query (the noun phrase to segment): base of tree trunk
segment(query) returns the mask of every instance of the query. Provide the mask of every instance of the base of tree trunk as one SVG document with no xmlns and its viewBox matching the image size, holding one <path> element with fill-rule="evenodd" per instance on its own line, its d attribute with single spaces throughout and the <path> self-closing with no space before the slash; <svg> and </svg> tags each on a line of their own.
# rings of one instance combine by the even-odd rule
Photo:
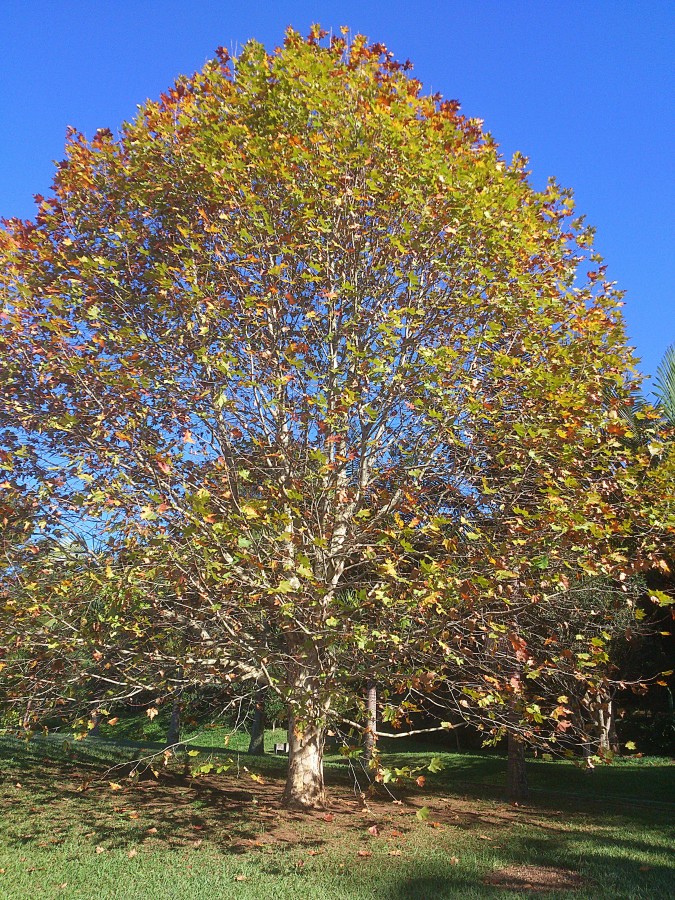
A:
<svg viewBox="0 0 675 900">
<path fill-rule="evenodd" d="M 309 810 L 325 808 L 326 802 L 323 769 L 324 737 L 324 729 L 306 724 L 299 727 L 296 723 L 295 718 L 291 715 L 289 722 L 288 736 L 289 750 L 289 763 L 286 784 L 282 798 L 282 805 L 288 808 Z"/>
<path fill-rule="evenodd" d="M 508 738 L 507 787 L 507 795 L 510 800 L 516 802 L 528 800 L 529 796 L 525 756 L 525 744 L 509 731 Z"/>
</svg>

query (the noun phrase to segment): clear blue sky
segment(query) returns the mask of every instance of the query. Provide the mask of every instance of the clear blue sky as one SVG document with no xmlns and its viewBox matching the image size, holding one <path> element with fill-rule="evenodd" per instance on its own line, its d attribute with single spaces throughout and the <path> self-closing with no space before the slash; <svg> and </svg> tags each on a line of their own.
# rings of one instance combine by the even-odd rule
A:
<svg viewBox="0 0 675 900">
<path fill-rule="evenodd" d="M 460 100 L 465 114 L 482 118 L 508 158 L 517 149 L 530 158 L 533 183 L 539 188 L 550 174 L 575 191 L 578 208 L 597 229 L 597 246 L 607 260 L 609 276 L 625 289 L 628 332 L 647 374 L 652 374 L 667 345 L 675 341 L 674 186 L 675 4 L 670 0 L 557 0 L 407 0 L 315 3 L 287 0 L 0 0 L 0 216 L 32 216 L 34 193 L 48 193 L 54 160 L 62 158 L 66 124 L 90 134 L 98 127 L 115 127 L 135 114 L 136 105 L 159 95 L 179 74 L 198 70 L 220 44 L 234 50 L 252 36 L 273 49 L 290 23 L 305 34 L 313 21 L 335 30 L 344 24 L 385 44 L 401 59 L 410 58 L 426 88 Z"/>
</svg>

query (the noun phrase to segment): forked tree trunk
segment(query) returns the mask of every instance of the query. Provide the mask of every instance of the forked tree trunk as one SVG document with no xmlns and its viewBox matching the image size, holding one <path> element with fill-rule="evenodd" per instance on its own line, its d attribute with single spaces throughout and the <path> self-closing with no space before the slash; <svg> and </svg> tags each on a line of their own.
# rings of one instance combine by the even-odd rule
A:
<svg viewBox="0 0 675 900">
<path fill-rule="evenodd" d="M 507 790 L 509 800 L 517 802 L 527 800 L 529 796 L 525 756 L 525 745 L 515 733 L 508 731 Z"/>
<path fill-rule="evenodd" d="M 251 728 L 251 733 L 248 753 L 255 755 L 264 755 L 265 715 L 264 711 L 267 688 L 266 686 L 260 686 L 256 691 L 254 716 Z"/>
<path fill-rule="evenodd" d="M 180 739 L 180 712 L 181 714 L 180 702 L 178 699 L 174 699 L 172 706 L 172 711 L 166 739 L 166 746 L 169 747 L 173 746 L 179 743 Z"/>
<path fill-rule="evenodd" d="M 367 727 L 364 733 L 364 739 L 363 760 L 371 761 L 376 744 L 377 716 L 377 687 L 375 681 L 369 681 L 367 688 Z"/>
<path fill-rule="evenodd" d="M 286 784 L 282 799 L 282 805 L 289 808 L 310 809 L 324 808 L 326 802 L 323 767 L 325 728 L 315 722 L 298 721 L 292 708 L 289 712 L 288 738 L 289 750 L 289 760 Z"/>
</svg>

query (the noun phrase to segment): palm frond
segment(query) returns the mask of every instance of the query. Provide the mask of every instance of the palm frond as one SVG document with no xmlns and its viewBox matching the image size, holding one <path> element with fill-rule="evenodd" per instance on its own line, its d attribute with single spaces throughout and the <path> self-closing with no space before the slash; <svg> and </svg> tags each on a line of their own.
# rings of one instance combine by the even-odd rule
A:
<svg viewBox="0 0 675 900">
<path fill-rule="evenodd" d="M 675 343 L 668 347 L 657 369 L 655 384 L 655 390 L 658 405 L 668 423 L 675 426 Z"/>
</svg>

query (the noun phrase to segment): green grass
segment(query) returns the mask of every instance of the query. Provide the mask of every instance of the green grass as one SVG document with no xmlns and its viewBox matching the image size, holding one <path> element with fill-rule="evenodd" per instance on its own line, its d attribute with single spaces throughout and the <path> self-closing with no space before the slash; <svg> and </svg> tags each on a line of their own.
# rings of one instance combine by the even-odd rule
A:
<svg viewBox="0 0 675 900">
<path fill-rule="evenodd" d="M 508 890 L 483 883 L 492 873 L 508 866 L 554 866 L 579 872 L 585 884 L 573 893 L 551 891 L 537 896 L 645 900 L 673 897 L 675 867 L 671 851 L 675 767 L 666 760 L 630 760 L 586 774 L 569 763 L 534 761 L 529 765 L 534 801 L 518 809 L 502 801 L 504 759 L 490 755 L 441 754 L 446 768 L 437 776 L 428 776 L 424 788 L 398 786 L 369 798 L 364 809 L 356 797 L 347 761 L 335 756 L 328 759 L 327 774 L 332 804 L 328 814 L 299 815 L 278 809 L 285 759 L 278 757 L 251 758 L 239 752 L 248 741 L 225 748 L 213 729 L 215 748 L 203 751 L 192 760 L 233 758 L 234 766 L 224 777 L 182 778 L 182 760 L 154 778 L 149 771 L 134 784 L 124 778 L 130 760 L 157 751 L 159 744 L 87 739 L 76 744 L 65 737 L 37 738 L 26 744 L 11 738 L 0 738 L 2 820 L 0 832 L 0 897 L 15 900 L 39 897 L 108 900 L 174 900 L 195 898 L 317 900 L 377 898 L 381 900 L 529 897 L 528 890 Z M 410 752 L 389 757 L 386 762 L 409 765 L 432 755 L 416 745 Z M 426 822 L 415 815 L 424 806 L 430 811 Z"/>
</svg>

